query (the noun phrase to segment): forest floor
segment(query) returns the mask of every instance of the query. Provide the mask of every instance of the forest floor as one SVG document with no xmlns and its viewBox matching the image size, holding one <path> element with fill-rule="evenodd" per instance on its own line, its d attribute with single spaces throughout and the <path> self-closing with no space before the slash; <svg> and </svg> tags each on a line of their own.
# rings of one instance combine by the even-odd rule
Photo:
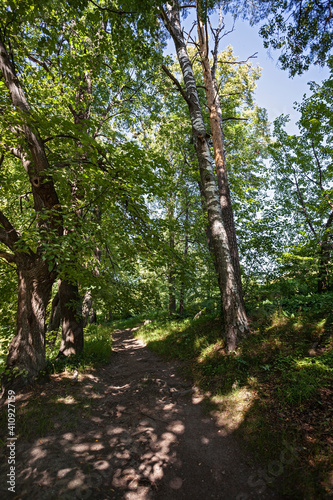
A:
<svg viewBox="0 0 333 500">
<path fill-rule="evenodd" d="M 72 499 L 151 499 L 166 500 L 189 499 L 193 500 L 212 499 L 235 500 L 288 498 L 275 492 L 275 486 L 279 479 L 279 470 L 292 461 L 292 450 L 286 450 L 281 463 L 270 464 L 277 472 L 275 482 L 253 458 L 234 434 L 230 422 L 225 426 L 222 419 L 205 411 L 203 403 L 206 396 L 188 381 L 179 376 L 180 362 L 165 361 L 149 350 L 141 340 L 132 338 L 133 329 L 115 331 L 113 342 L 113 353 L 111 363 L 103 367 L 75 376 L 68 374 L 54 374 L 47 383 L 32 388 L 16 398 L 16 432 L 19 438 L 15 441 L 16 469 L 16 482 L 15 493 L 8 491 L 8 448 L 4 445 L 4 455 L 0 471 L 2 476 L 0 495 L 1 499 L 43 499 L 47 500 Z M 6 411 L 5 403 L 2 403 L 2 411 Z"/>
</svg>

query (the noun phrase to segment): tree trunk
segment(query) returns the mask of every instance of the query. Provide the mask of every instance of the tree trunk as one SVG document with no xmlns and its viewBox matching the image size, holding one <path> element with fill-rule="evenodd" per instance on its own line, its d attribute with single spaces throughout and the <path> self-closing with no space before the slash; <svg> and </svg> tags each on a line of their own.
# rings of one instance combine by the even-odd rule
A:
<svg viewBox="0 0 333 500">
<path fill-rule="evenodd" d="M 243 303 L 238 288 L 229 247 L 228 238 L 224 227 L 221 208 L 217 191 L 209 147 L 195 80 L 191 62 L 187 52 L 180 23 L 178 2 L 166 3 L 166 11 L 162 10 L 162 18 L 168 30 L 174 41 L 178 59 L 184 79 L 186 94 L 186 100 L 188 104 L 196 152 L 199 165 L 201 181 L 205 198 L 218 274 L 220 288 L 223 292 L 223 303 L 226 346 L 228 351 L 233 351 L 236 347 L 239 339 L 248 332 L 248 323 Z"/>
<path fill-rule="evenodd" d="M 185 224 L 184 255 L 184 265 L 185 271 L 187 266 L 186 266 L 188 251 L 188 245 L 189 241 L 188 234 L 189 209 L 189 205 L 187 200 L 187 196 L 185 202 L 186 202 L 185 217 Z M 186 282 L 184 274 L 181 283 L 180 292 L 179 311 L 179 315 L 182 316 L 184 311 L 185 293 L 185 284 Z"/>
<path fill-rule="evenodd" d="M 169 238 L 169 247 L 171 254 L 172 261 L 170 262 L 169 263 L 168 268 L 169 266 L 168 275 L 168 292 L 169 296 L 168 309 L 169 315 L 175 314 L 176 310 L 176 304 L 175 287 L 174 264 L 174 259 L 173 255 L 175 243 L 174 238 L 174 232 L 171 231 Z"/>
<path fill-rule="evenodd" d="M 84 296 L 82 303 L 82 313 L 83 329 L 87 325 L 90 318 L 90 314 L 92 307 L 93 301 L 91 293 L 91 290 L 87 290 Z"/>
<path fill-rule="evenodd" d="M 47 332 L 57 332 L 60 326 L 61 318 L 61 310 L 60 306 L 59 293 L 57 292 L 52 301 L 51 310 L 49 321 L 47 329 Z M 54 343 L 55 339 L 54 340 L 52 343 Z"/>
<path fill-rule="evenodd" d="M 330 247 L 327 240 L 321 242 L 319 254 L 319 265 L 318 280 L 317 285 L 318 293 L 322 293 L 328 290 L 329 286 L 328 278 L 329 272 L 328 266 L 330 261 Z"/>
<path fill-rule="evenodd" d="M 93 309 L 91 309 L 89 319 L 89 323 L 92 324 L 96 324 L 97 322 L 97 315 L 95 310 Z"/>
<path fill-rule="evenodd" d="M 50 298 L 54 278 L 53 274 L 49 272 L 47 263 L 38 256 L 25 254 L 21 253 L 16 259 L 18 280 L 17 332 L 10 345 L 6 364 L 10 371 L 3 378 L 3 391 L 8 388 L 19 388 L 34 381 L 38 375 L 40 371 L 45 369 L 46 364 L 45 355 L 45 326 L 46 308 Z M 17 377 L 15 372 L 20 373 Z"/>
<path fill-rule="evenodd" d="M 53 238 L 62 236 L 62 218 L 61 209 L 53 181 L 50 167 L 42 140 L 31 116 L 30 106 L 15 70 L 15 65 L 8 53 L 2 39 L 0 39 L 0 69 L 4 83 L 8 89 L 11 102 L 17 112 L 17 116 L 22 118 L 20 124 L 12 127 L 11 131 L 17 135 L 18 141 L 17 146 L 10 148 L 10 152 L 21 161 L 30 181 L 36 215 L 36 224 L 41 243 L 36 252 L 18 252 L 16 244 L 19 239 L 19 235 L 1 212 L 0 240 L 14 252 L 8 258 L 13 259 L 17 265 L 18 285 L 17 333 L 10 345 L 7 360 L 7 367 L 9 371 L 3 385 L 3 389 L 10 381 L 14 369 L 22 373 L 14 379 L 16 388 L 32 381 L 45 366 L 45 319 L 46 309 L 50 296 L 53 282 L 55 278 L 54 273 L 49 271 L 50 264 L 55 267 L 55 262 L 48 262 L 41 260 L 43 244 L 52 242 Z"/>
<path fill-rule="evenodd" d="M 169 251 L 168 274 L 168 298 L 169 296 L 168 305 L 168 311 L 169 315 L 175 314 L 176 310 L 176 306 L 175 283 L 175 270 L 174 253 L 175 245 L 174 220 L 174 200 L 173 196 L 171 196 L 167 206 L 168 225 L 169 241 Z"/>
<path fill-rule="evenodd" d="M 82 353 L 84 344 L 83 335 L 82 307 L 77 284 L 72 284 L 63 279 L 59 281 L 59 295 L 62 320 L 62 339 L 58 356 L 69 356 Z"/>
<path fill-rule="evenodd" d="M 236 234 L 233 211 L 230 192 L 227 173 L 222 122 L 222 112 L 215 72 L 211 68 L 209 58 L 208 46 L 207 25 L 202 22 L 198 13 L 198 31 L 199 47 L 204 79 L 207 104 L 209 111 L 210 122 L 214 153 L 214 158 L 218 184 L 219 195 L 224 226 L 228 237 L 229 248 L 234 269 L 235 277 L 241 300 L 243 301 L 242 285 L 241 278 L 241 272 Z M 216 48 L 214 55 L 217 58 L 217 50 L 218 38 L 216 38 Z"/>
</svg>

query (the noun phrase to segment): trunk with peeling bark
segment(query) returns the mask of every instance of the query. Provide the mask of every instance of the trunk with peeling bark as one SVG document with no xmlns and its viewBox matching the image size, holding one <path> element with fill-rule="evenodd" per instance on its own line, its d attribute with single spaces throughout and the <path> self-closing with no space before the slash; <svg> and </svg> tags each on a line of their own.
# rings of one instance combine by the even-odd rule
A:
<svg viewBox="0 0 333 500">
<path fill-rule="evenodd" d="M 226 346 L 229 352 L 236 348 L 238 342 L 248 331 L 248 323 L 242 299 L 238 288 L 230 251 L 227 234 L 224 226 L 211 157 L 210 151 L 196 84 L 191 62 L 188 55 L 180 23 L 178 2 L 166 3 L 166 10 L 161 9 L 161 17 L 174 42 L 185 85 L 185 92 L 183 89 L 183 95 L 187 102 L 191 121 L 195 147 L 199 165 L 201 182 L 206 204 L 218 274 L 218 280 L 222 293 Z"/>
<path fill-rule="evenodd" d="M 64 279 L 59 281 L 59 294 L 62 322 L 62 338 L 58 356 L 69 356 L 82 353 L 84 344 L 83 335 L 83 326 L 81 304 L 81 299 L 79 293 L 77 284 L 73 284 Z"/>
<path fill-rule="evenodd" d="M 33 382 L 36 378 L 41 370 L 45 369 L 46 364 L 45 357 L 45 320 L 46 308 L 50 298 L 54 276 L 49 272 L 47 264 L 39 256 L 20 253 L 16 260 L 17 265 L 18 287 L 17 328 L 17 332 L 10 345 L 6 365 L 9 370 L 3 378 L 3 390 L 7 388 L 18 388 L 22 386 Z"/>
<path fill-rule="evenodd" d="M 222 121 L 222 113 L 220 100 L 216 78 L 216 72 L 218 41 L 218 34 L 216 34 L 213 69 L 210 65 L 208 45 L 207 23 L 203 23 L 198 12 L 198 21 L 197 19 L 199 47 L 204 80 L 207 103 L 209 111 L 210 122 L 214 153 L 215 168 L 217 176 L 219 195 L 222 212 L 223 222 L 228 238 L 230 253 L 234 269 L 235 278 L 241 299 L 243 301 L 242 285 L 241 278 L 241 272 L 236 234 L 233 211 L 227 172 Z"/>
</svg>

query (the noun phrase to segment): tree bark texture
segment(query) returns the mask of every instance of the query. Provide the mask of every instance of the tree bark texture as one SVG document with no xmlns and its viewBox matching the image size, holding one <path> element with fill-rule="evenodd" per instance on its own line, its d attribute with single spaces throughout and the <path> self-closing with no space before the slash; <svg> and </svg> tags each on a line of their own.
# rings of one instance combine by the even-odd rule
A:
<svg viewBox="0 0 333 500">
<path fill-rule="evenodd" d="M 62 320 L 62 338 L 58 356 L 69 356 L 82 353 L 84 342 L 83 337 L 82 304 L 77 284 L 73 284 L 64 279 L 59 280 L 59 295 Z"/>
<path fill-rule="evenodd" d="M 48 270 L 48 265 L 38 256 L 21 253 L 16 260 L 17 265 L 18 287 L 17 328 L 17 332 L 10 345 L 6 363 L 9 373 L 5 373 L 3 380 L 3 390 L 9 388 L 18 388 L 33 382 L 41 370 L 45 369 L 45 324 L 46 308 L 50 298 L 54 277 Z M 17 377 L 15 372 L 20 373 Z"/>
<path fill-rule="evenodd" d="M 209 146 L 194 75 L 191 62 L 187 52 L 179 17 L 179 8 L 176 2 L 166 3 L 166 11 L 162 10 L 162 18 L 166 27 L 173 39 L 175 46 L 185 85 L 187 100 L 192 127 L 194 142 L 199 165 L 201 181 L 207 208 L 208 218 L 210 226 L 214 251 L 218 272 L 218 277 L 220 288 L 223 292 L 223 304 L 226 344 L 227 350 L 232 351 L 236 348 L 238 342 L 248 331 L 248 323 L 243 303 L 238 288 L 230 252 L 227 234 L 224 227 L 221 208 L 219 200 Z"/>
<path fill-rule="evenodd" d="M 219 195 L 224 225 L 228 238 L 230 252 L 238 288 L 241 299 L 243 301 L 242 285 L 241 278 L 241 272 L 233 211 L 227 172 L 222 121 L 222 112 L 217 83 L 216 78 L 211 69 L 209 58 L 209 51 L 207 31 L 207 24 L 204 24 L 198 12 L 198 17 L 197 21 L 199 46 L 201 61 L 203 72 L 207 104 L 209 111 L 210 122 L 214 153 L 214 158 L 218 184 Z"/>
</svg>

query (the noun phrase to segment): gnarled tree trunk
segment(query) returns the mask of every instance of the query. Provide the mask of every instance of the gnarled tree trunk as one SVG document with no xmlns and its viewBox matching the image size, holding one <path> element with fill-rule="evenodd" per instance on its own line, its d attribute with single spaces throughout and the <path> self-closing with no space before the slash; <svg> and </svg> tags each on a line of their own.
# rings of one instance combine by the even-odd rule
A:
<svg viewBox="0 0 333 500">
<path fill-rule="evenodd" d="M 46 364 L 45 357 L 45 322 L 46 308 L 49 301 L 54 280 L 54 275 L 48 271 L 48 264 L 38 256 L 22 253 L 16 258 L 18 282 L 17 330 L 16 335 L 10 344 L 6 364 L 10 371 L 3 378 L 3 389 L 20 387 L 33 382 L 41 370 L 45 369 Z"/>
<path fill-rule="evenodd" d="M 0 69 L 3 80 L 8 90 L 8 96 L 14 108 L 18 111 L 17 116 L 22 116 L 19 126 L 13 125 L 11 131 L 19 138 L 17 146 L 8 147 L 8 152 L 20 160 L 30 182 L 36 216 L 36 225 L 41 243 L 38 247 L 36 252 L 19 252 L 16 244 L 20 239 L 20 235 L 10 223 L 3 213 L 0 213 L 0 241 L 6 245 L 13 253 L 4 257 L 8 260 L 16 263 L 18 278 L 18 296 L 17 333 L 10 345 L 7 360 L 8 372 L 5 377 L 3 386 L 3 390 L 12 376 L 16 375 L 13 370 L 17 369 L 21 374 L 15 377 L 15 388 L 31 382 L 45 366 L 45 314 L 55 276 L 49 269 L 51 262 L 47 262 L 42 259 L 43 244 L 50 241 L 53 237 L 62 235 L 62 220 L 61 209 L 53 181 L 50 167 L 42 140 L 31 116 L 31 111 L 29 103 L 15 71 L 15 66 L 6 49 L 2 33 L 0 37 Z"/>
</svg>

